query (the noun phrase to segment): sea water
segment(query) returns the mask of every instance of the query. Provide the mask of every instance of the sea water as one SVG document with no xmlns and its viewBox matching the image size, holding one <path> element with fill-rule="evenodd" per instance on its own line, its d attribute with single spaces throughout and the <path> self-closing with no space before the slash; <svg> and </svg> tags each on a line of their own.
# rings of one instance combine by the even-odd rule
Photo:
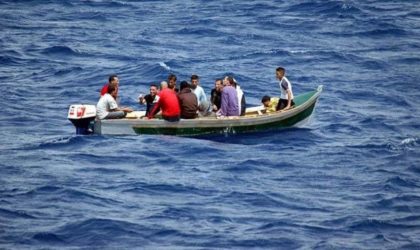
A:
<svg viewBox="0 0 420 250">
<path fill-rule="evenodd" d="M 0 248 L 9 249 L 247 249 L 420 249 L 420 84 L 420 15 L 418 1 L 305 0 L 285 1 L 92 1 L 43 1 L 0 1 L 0 78 L 1 82 L 0 145 Z M 176 74 L 179 80 L 189 80 L 190 74 L 199 74 L 203 89 L 209 94 L 215 79 L 228 75 L 235 76 L 244 91 L 248 105 L 259 105 L 262 95 L 279 96 L 280 92 L 274 69 L 279 66 L 285 67 L 295 95 L 314 90 L 319 84 L 325 87 L 310 123 L 303 127 L 255 133 L 188 138 L 167 136 L 76 136 L 74 127 L 67 119 L 68 105 L 77 103 L 96 104 L 101 89 L 110 74 L 118 74 L 120 81 L 120 103 L 138 110 L 146 108 L 137 104 L 138 93 L 147 93 L 150 84 L 165 80 L 170 73 Z"/>
</svg>

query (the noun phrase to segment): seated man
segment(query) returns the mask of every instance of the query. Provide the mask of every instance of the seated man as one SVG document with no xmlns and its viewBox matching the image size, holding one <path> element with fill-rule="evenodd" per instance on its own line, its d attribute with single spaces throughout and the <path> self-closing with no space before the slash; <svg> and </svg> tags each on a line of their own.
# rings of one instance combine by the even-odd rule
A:
<svg viewBox="0 0 420 250">
<path fill-rule="evenodd" d="M 161 91 L 163 89 L 168 88 L 168 83 L 165 81 L 161 81 L 159 91 Z"/>
<path fill-rule="evenodd" d="M 144 97 L 142 96 L 139 97 L 139 103 L 144 105 L 145 103 L 146 105 L 146 116 L 148 116 L 150 112 L 158 101 L 159 100 L 159 96 L 157 95 L 158 89 L 156 85 L 152 84 L 150 86 L 150 93 Z M 159 112 L 159 110 L 156 111 Z"/>
<path fill-rule="evenodd" d="M 181 114 L 178 98 L 174 90 L 170 88 L 166 88 L 162 90 L 161 90 L 159 94 L 159 100 L 154 106 L 152 110 L 148 115 L 148 119 L 152 119 L 157 112 L 158 109 L 160 108 L 162 112 L 162 118 L 168 121 L 173 122 L 179 121 L 180 117 L 180 112 Z"/>
<path fill-rule="evenodd" d="M 237 92 L 235 88 L 231 85 L 233 81 L 234 80 L 230 78 L 223 82 L 224 84 L 221 97 L 221 107 L 219 110 L 216 114 L 218 117 L 231 116 L 236 116 L 240 115 L 239 110 Z"/>
<path fill-rule="evenodd" d="M 130 108 L 126 107 L 119 108 L 117 104 L 116 100 L 118 89 L 117 85 L 115 84 L 110 84 L 108 87 L 108 92 L 100 98 L 97 104 L 97 117 L 102 120 L 103 119 L 120 119 L 125 117 L 127 113 L 134 111 Z"/>
<path fill-rule="evenodd" d="M 200 115 L 204 116 L 208 115 L 209 109 L 209 103 L 206 95 L 203 89 L 199 84 L 199 76 L 197 75 L 192 75 L 191 78 L 191 88 L 193 92 L 197 97 L 200 114 Z"/>
<path fill-rule="evenodd" d="M 264 96 L 261 101 L 266 109 L 266 113 L 276 112 L 277 110 L 277 106 L 279 102 L 279 98 L 274 98 L 276 97 L 270 98 L 270 96 Z"/>
<path fill-rule="evenodd" d="M 193 119 L 197 117 L 198 105 L 198 103 L 196 95 L 192 92 L 188 82 L 184 81 L 182 81 L 180 85 L 180 92 L 178 93 L 178 97 L 180 105 L 181 111 L 181 118 L 186 119 Z"/>
<path fill-rule="evenodd" d="M 220 109 L 221 105 L 221 95 L 223 87 L 221 79 L 217 79 L 215 82 L 215 87 L 211 92 L 211 98 L 212 110 L 213 112 L 217 112 Z"/>
</svg>

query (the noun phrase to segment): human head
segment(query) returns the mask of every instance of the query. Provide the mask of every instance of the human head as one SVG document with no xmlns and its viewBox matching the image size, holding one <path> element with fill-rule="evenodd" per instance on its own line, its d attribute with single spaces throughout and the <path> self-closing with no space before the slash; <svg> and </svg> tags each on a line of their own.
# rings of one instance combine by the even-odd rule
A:
<svg viewBox="0 0 420 250">
<path fill-rule="evenodd" d="M 160 84 L 160 90 L 167 88 L 168 88 L 168 83 L 166 81 L 162 81 Z"/>
<path fill-rule="evenodd" d="M 111 82 L 108 86 L 108 92 L 106 92 L 115 98 L 117 97 L 118 90 L 118 86 L 115 82 Z"/>
<path fill-rule="evenodd" d="M 168 88 L 173 89 L 175 89 L 176 85 L 177 78 L 176 75 L 172 74 L 171 73 L 168 77 Z"/>
<path fill-rule="evenodd" d="M 151 84 L 150 87 L 150 95 L 155 96 L 157 94 L 158 90 L 158 89 L 157 85 L 153 84 Z"/>
<path fill-rule="evenodd" d="M 191 76 L 191 88 L 195 89 L 197 87 L 199 83 L 199 76 L 194 74 L 194 75 Z"/>
<path fill-rule="evenodd" d="M 276 70 L 276 77 L 279 81 L 280 80 L 284 77 L 285 73 L 285 69 L 282 67 L 278 67 Z"/>
<path fill-rule="evenodd" d="M 228 86 L 231 85 L 229 86 L 234 86 L 235 88 L 236 85 L 233 78 L 234 77 L 228 76 L 226 77 L 225 78 L 226 82 Z"/>
<path fill-rule="evenodd" d="M 115 83 L 118 85 L 119 84 L 119 80 L 117 75 L 115 74 L 113 74 L 109 76 L 108 80 L 108 84 Z"/>
<path fill-rule="evenodd" d="M 223 82 L 223 86 L 227 86 L 229 84 L 228 80 L 228 76 L 225 76 L 223 79 L 222 84 Z"/>
<path fill-rule="evenodd" d="M 231 85 L 236 88 L 238 84 L 237 83 L 236 78 L 235 80 L 232 76 L 232 80 Z"/>
<path fill-rule="evenodd" d="M 185 88 L 189 88 L 190 86 L 188 82 L 186 81 L 182 81 L 180 84 L 180 90 L 183 90 Z"/>
<path fill-rule="evenodd" d="M 216 91 L 220 91 L 219 92 L 223 89 L 223 83 L 222 79 L 216 79 L 215 82 L 215 87 Z"/>
<path fill-rule="evenodd" d="M 270 103 L 271 99 L 270 96 L 266 96 L 268 95 L 264 96 L 263 96 L 261 101 L 265 107 L 268 107 Z"/>
</svg>

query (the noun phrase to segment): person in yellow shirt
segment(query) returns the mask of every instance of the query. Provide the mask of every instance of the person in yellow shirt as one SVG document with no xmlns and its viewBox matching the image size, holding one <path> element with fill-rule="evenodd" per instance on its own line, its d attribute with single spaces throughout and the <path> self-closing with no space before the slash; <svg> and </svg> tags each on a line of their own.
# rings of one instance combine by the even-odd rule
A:
<svg viewBox="0 0 420 250">
<path fill-rule="evenodd" d="M 266 109 L 266 113 L 276 112 L 277 111 L 276 109 L 279 102 L 279 98 L 267 96 L 263 96 L 263 97 L 261 101 Z"/>
</svg>

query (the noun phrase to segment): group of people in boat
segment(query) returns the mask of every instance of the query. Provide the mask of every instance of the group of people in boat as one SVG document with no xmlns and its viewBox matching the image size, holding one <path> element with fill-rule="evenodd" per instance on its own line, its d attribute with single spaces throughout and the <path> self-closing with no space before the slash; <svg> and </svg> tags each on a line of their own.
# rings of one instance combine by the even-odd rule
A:
<svg viewBox="0 0 420 250">
<path fill-rule="evenodd" d="M 199 117 L 215 116 L 219 118 L 224 117 L 242 116 L 245 115 L 246 103 L 244 93 L 235 79 L 230 76 L 215 80 L 214 87 L 211 91 L 210 99 L 208 99 L 203 88 L 200 85 L 200 79 L 198 75 L 192 75 L 189 82 L 183 80 L 177 88 L 177 77 L 173 74 L 169 74 L 167 81 L 162 81 L 159 86 L 155 84 L 150 84 L 150 93 L 144 96 L 140 95 L 138 99 L 139 103 L 146 106 L 146 114 L 145 118 L 150 119 L 159 116 L 168 121 L 173 122 L 179 121 L 179 119 L 193 119 Z M 116 100 L 118 95 L 119 79 L 117 75 L 110 75 L 108 81 L 101 90 L 101 96 L 97 104 L 97 117 L 100 119 L 121 119 L 134 110 L 128 107 L 119 107 Z M 279 66 L 276 70 L 276 77 L 279 81 L 281 92 L 280 98 L 264 96 L 261 101 L 265 108 L 266 112 L 273 112 L 290 109 L 294 106 L 292 88 L 291 84 L 285 75 L 285 69 Z"/>
</svg>

